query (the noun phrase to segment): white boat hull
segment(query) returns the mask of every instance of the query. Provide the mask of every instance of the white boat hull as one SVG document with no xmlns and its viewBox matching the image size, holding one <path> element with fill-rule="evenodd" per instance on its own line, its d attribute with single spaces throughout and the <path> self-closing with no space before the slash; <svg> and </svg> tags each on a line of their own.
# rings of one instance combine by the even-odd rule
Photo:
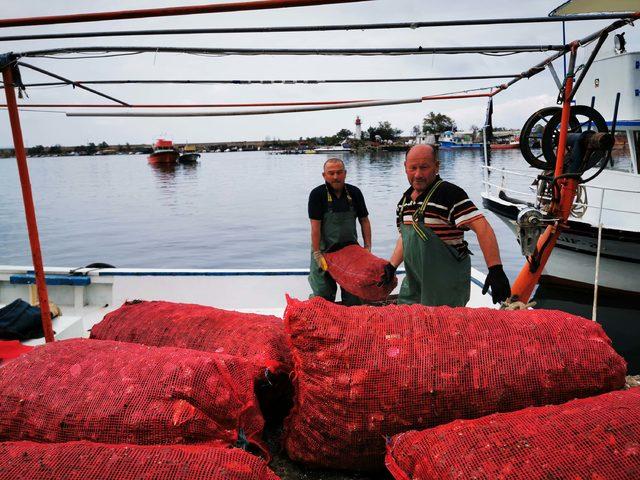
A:
<svg viewBox="0 0 640 480">
<path fill-rule="evenodd" d="M 596 245 L 585 245 L 579 250 L 572 249 L 582 244 L 581 240 L 562 234 L 558 241 L 558 245 L 554 249 L 543 271 L 543 275 L 547 276 L 551 280 L 555 279 L 569 282 L 585 287 L 591 287 L 595 284 Z M 640 293 L 640 263 L 601 256 L 600 261 L 598 287 L 628 293 Z M 515 221 L 511 218 L 504 216 L 492 209 L 501 220 L 515 233 Z M 484 200 L 497 202 L 501 200 L 493 198 Z"/>
<path fill-rule="evenodd" d="M 545 269 L 545 275 L 559 279 L 564 279 L 574 283 L 583 283 L 587 286 L 594 285 L 596 257 L 573 251 L 562 249 L 555 249 Z M 601 257 L 598 282 L 599 287 L 631 293 L 640 293 L 640 265 L 623 261 Z"/>
</svg>

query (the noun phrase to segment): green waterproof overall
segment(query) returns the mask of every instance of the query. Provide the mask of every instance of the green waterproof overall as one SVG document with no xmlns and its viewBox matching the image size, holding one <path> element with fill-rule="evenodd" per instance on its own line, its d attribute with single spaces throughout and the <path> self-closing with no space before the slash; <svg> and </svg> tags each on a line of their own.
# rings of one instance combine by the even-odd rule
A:
<svg viewBox="0 0 640 480">
<path fill-rule="evenodd" d="M 417 303 L 429 306 L 465 306 L 470 297 L 470 275 L 471 269 L 470 258 L 467 253 L 461 253 L 454 247 L 443 242 L 432 229 L 424 225 L 424 210 L 429 200 L 442 181 L 440 180 L 431 188 L 422 205 L 414 214 L 411 225 L 400 224 L 406 274 L 402 283 L 398 299 L 398 304 L 412 304 Z"/>
<path fill-rule="evenodd" d="M 343 212 L 333 212 L 333 200 L 327 187 L 328 210 L 324 213 L 321 225 L 321 233 L 320 248 L 322 253 L 333 251 L 337 245 L 357 244 L 357 238 L 356 221 L 357 215 L 350 195 L 346 187 L 344 193 L 347 197 L 349 205 L 349 211 Z M 319 296 L 331 301 L 335 300 L 337 285 L 329 273 L 321 270 L 318 266 L 311 251 L 310 273 L 308 279 L 313 292 L 312 296 Z M 342 289 L 342 300 L 345 305 L 358 305 L 362 303 L 359 298 Z"/>
</svg>

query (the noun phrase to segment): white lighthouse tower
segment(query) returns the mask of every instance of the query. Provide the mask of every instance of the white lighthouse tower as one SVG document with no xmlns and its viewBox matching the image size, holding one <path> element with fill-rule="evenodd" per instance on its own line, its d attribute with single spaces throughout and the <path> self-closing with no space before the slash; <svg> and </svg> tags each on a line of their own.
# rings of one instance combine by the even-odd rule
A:
<svg viewBox="0 0 640 480">
<path fill-rule="evenodd" d="M 359 117 L 360 116 L 357 116 L 355 122 L 355 128 L 354 139 L 359 140 L 361 140 L 362 136 L 361 125 L 361 121 Z"/>
</svg>

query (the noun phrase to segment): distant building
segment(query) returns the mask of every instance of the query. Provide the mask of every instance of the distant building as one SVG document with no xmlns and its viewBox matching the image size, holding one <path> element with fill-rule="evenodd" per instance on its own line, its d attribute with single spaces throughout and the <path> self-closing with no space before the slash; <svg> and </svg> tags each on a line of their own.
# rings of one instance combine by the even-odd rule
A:
<svg viewBox="0 0 640 480">
<path fill-rule="evenodd" d="M 437 143 L 437 139 L 435 135 L 430 133 L 421 133 L 415 137 L 414 143 L 417 144 L 428 144 L 432 145 Z"/>
<path fill-rule="evenodd" d="M 357 116 L 355 122 L 355 128 L 354 139 L 359 140 L 361 140 L 362 136 L 361 125 L 361 121 L 359 117 L 360 116 Z"/>
</svg>

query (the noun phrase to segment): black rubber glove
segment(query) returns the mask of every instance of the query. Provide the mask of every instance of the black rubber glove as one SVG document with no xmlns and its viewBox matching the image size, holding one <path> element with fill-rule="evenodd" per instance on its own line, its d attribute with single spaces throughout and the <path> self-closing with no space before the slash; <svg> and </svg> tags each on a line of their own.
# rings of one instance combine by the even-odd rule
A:
<svg viewBox="0 0 640 480">
<path fill-rule="evenodd" d="M 387 263 L 384 267 L 384 272 L 377 284 L 378 288 L 379 287 L 392 283 L 397 267 L 393 266 L 391 263 Z"/>
<path fill-rule="evenodd" d="M 483 296 L 491 287 L 491 292 L 492 300 L 494 304 L 502 302 L 511 296 L 511 291 L 510 284 L 501 264 L 497 264 L 489 268 L 482 291 Z"/>
</svg>

